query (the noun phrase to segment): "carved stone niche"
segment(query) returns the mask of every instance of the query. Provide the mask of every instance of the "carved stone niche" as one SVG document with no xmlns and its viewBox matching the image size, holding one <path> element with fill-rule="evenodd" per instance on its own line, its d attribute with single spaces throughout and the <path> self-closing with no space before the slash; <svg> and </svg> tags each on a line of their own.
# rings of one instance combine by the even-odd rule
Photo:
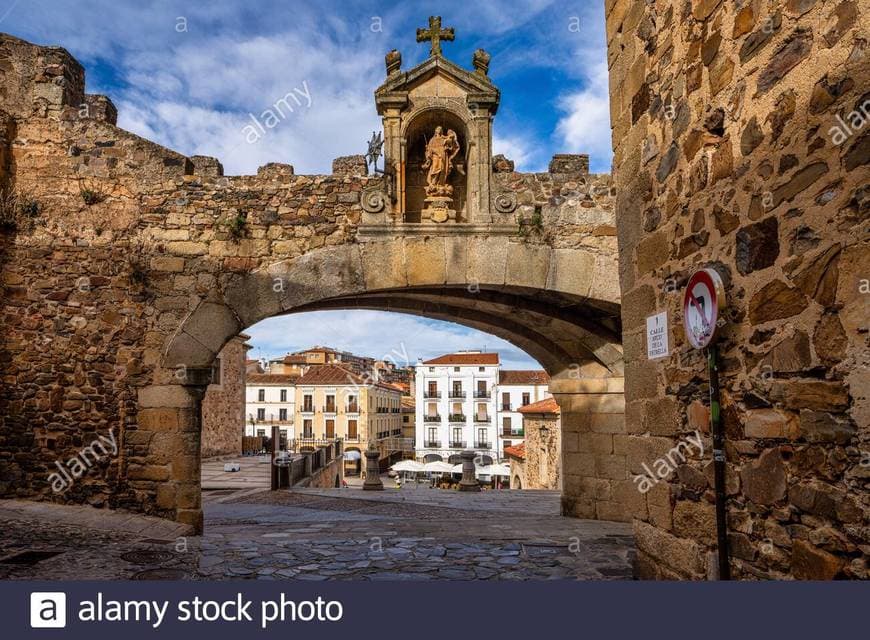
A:
<svg viewBox="0 0 870 640">
<path fill-rule="evenodd" d="M 386 81 L 375 93 L 377 109 L 383 120 L 385 169 L 394 187 L 392 197 L 392 222 L 438 224 L 471 223 L 479 224 L 492 222 L 490 187 L 492 149 L 492 119 L 498 108 L 499 92 L 484 73 L 467 71 L 437 54 L 406 73 L 396 70 L 394 65 Z"/>
</svg>

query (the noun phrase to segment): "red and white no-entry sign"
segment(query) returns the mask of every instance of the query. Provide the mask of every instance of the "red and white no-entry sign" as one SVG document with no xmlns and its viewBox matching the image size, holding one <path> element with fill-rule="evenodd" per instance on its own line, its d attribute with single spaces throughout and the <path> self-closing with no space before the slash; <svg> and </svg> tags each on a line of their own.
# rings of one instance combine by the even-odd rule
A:
<svg viewBox="0 0 870 640">
<path fill-rule="evenodd" d="M 692 346 L 698 350 L 707 347 L 714 337 L 720 312 L 725 308 L 724 284 L 718 273 L 712 269 L 702 269 L 693 274 L 687 284 L 683 302 L 683 322 L 687 338 Z"/>
</svg>

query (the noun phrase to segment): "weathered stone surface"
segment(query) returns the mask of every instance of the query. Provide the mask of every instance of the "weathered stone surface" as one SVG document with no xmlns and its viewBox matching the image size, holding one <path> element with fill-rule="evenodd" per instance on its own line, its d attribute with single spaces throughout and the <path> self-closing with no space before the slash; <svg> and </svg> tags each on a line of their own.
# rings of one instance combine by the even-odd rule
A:
<svg viewBox="0 0 870 640">
<path fill-rule="evenodd" d="M 772 505 L 785 498 L 787 486 L 785 469 L 779 449 L 774 448 L 764 451 L 757 460 L 743 465 L 740 473 L 741 483 L 744 493 L 749 500 L 760 505 Z"/>
<path fill-rule="evenodd" d="M 803 409 L 800 413 L 800 436 L 809 442 L 824 442 L 845 445 L 849 443 L 856 432 L 854 425 L 847 420 L 839 419 L 828 413 Z"/>
<path fill-rule="evenodd" d="M 760 145 L 764 138 L 764 134 L 757 122 L 756 117 L 753 117 L 746 125 L 741 136 L 741 151 L 742 155 L 747 156 Z"/>
<path fill-rule="evenodd" d="M 774 280 L 763 287 L 752 296 L 749 305 L 749 312 L 751 321 L 757 324 L 790 317 L 802 312 L 807 306 L 807 299 L 800 290 L 795 287 L 790 287 L 779 280 Z"/>
<path fill-rule="evenodd" d="M 759 75 L 757 85 L 757 93 L 762 94 L 767 92 L 804 59 L 808 56 L 812 47 L 813 37 L 811 30 L 799 28 L 792 33 L 784 43 L 777 48 L 773 55 L 770 63 Z"/>
<path fill-rule="evenodd" d="M 735 237 L 736 245 L 735 258 L 738 271 L 744 276 L 754 271 L 766 268 L 775 264 L 780 251 L 778 221 L 776 217 L 769 217 L 757 223 L 746 226 L 739 230 Z"/>
<path fill-rule="evenodd" d="M 797 420 L 795 415 L 769 409 L 760 409 L 758 410 L 748 411 L 745 415 L 744 431 L 747 438 L 760 438 L 764 439 L 775 438 L 794 438 L 797 434 Z"/>
<path fill-rule="evenodd" d="M 836 313 L 827 313 L 820 318 L 813 335 L 813 344 L 817 357 L 828 366 L 832 366 L 840 362 L 845 357 L 848 341 L 845 331 Z"/>
<path fill-rule="evenodd" d="M 830 410 L 836 411 L 846 409 L 849 404 L 849 395 L 843 383 L 808 380 L 790 380 L 771 384 L 770 398 L 777 402 L 781 402 L 786 408 L 795 409 L 809 409 L 821 411 Z"/>
<path fill-rule="evenodd" d="M 792 569 L 796 578 L 810 580 L 829 580 L 835 578 L 841 571 L 845 562 L 841 559 L 803 540 L 795 540 L 793 546 L 791 560 Z"/>
</svg>

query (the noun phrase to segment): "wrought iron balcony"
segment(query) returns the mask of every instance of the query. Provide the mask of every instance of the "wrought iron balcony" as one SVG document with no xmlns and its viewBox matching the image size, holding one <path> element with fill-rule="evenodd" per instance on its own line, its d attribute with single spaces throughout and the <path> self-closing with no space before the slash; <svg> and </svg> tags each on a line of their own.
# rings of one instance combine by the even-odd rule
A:
<svg viewBox="0 0 870 640">
<path fill-rule="evenodd" d="M 501 410 L 504 411 L 511 411 L 511 405 L 509 404 L 502 404 L 501 406 Z"/>
<path fill-rule="evenodd" d="M 451 439 L 450 444 L 450 448 L 460 449 L 464 449 L 467 445 L 467 442 L 463 441 L 452 441 Z"/>
<path fill-rule="evenodd" d="M 477 449 L 490 449 L 491 447 L 491 443 L 487 442 L 475 442 L 475 444 L 474 448 Z"/>
<path fill-rule="evenodd" d="M 439 391 L 424 391 L 424 398 L 429 399 L 440 399 L 441 397 L 441 392 Z"/>
<path fill-rule="evenodd" d="M 449 399 L 464 399 L 466 396 L 466 392 L 462 390 L 454 390 L 449 391 Z"/>
<path fill-rule="evenodd" d="M 486 415 L 483 416 L 477 415 L 474 417 L 474 421 L 480 423 L 489 423 L 490 421 L 490 416 Z"/>
<path fill-rule="evenodd" d="M 439 441 L 434 441 L 428 440 L 424 442 L 424 446 L 427 448 L 440 448 L 441 446 L 441 442 Z"/>
<path fill-rule="evenodd" d="M 424 422 L 440 422 L 441 420 L 441 416 L 439 415 L 425 415 L 424 418 Z"/>
<path fill-rule="evenodd" d="M 483 391 L 477 390 L 474 394 L 474 398 L 490 398 L 491 396 L 491 391 L 487 390 L 488 391 Z"/>
<path fill-rule="evenodd" d="M 515 438 L 520 437 L 524 437 L 524 429 L 518 429 L 520 430 L 514 429 L 506 428 L 502 430 L 502 436 L 507 437 L 513 437 Z"/>
<path fill-rule="evenodd" d="M 463 414 L 449 414 L 449 421 L 454 422 L 465 422 L 467 417 Z"/>
<path fill-rule="evenodd" d="M 348 405 L 346 409 L 346 413 L 359 413 L 359 406 L 354 404 L 350 405 Z"/>
</svg>

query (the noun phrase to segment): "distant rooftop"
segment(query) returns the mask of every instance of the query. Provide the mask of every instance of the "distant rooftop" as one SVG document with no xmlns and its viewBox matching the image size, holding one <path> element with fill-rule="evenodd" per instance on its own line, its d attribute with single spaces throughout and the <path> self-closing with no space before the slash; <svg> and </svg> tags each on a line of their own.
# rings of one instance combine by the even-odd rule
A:
<svg viewBox="0 0 870 640">
<path fill-rule="evenodd" d="M 550 380 L 550 376 L 543 370 L 501 370 L 499 376 L 499 383 L 503 385 L 526 385 L 530 384 L 535 385 L 544 384 L 548 384 Z"/>
<path fill-rule="evenodd" d="M 464 351 L 461 352 L 443 355 L 433 359 L 425 361 L 421 364 L 428 365 L 499 365 L 499 353 L 487 353 L 476 351 Z"/>
</svg>

